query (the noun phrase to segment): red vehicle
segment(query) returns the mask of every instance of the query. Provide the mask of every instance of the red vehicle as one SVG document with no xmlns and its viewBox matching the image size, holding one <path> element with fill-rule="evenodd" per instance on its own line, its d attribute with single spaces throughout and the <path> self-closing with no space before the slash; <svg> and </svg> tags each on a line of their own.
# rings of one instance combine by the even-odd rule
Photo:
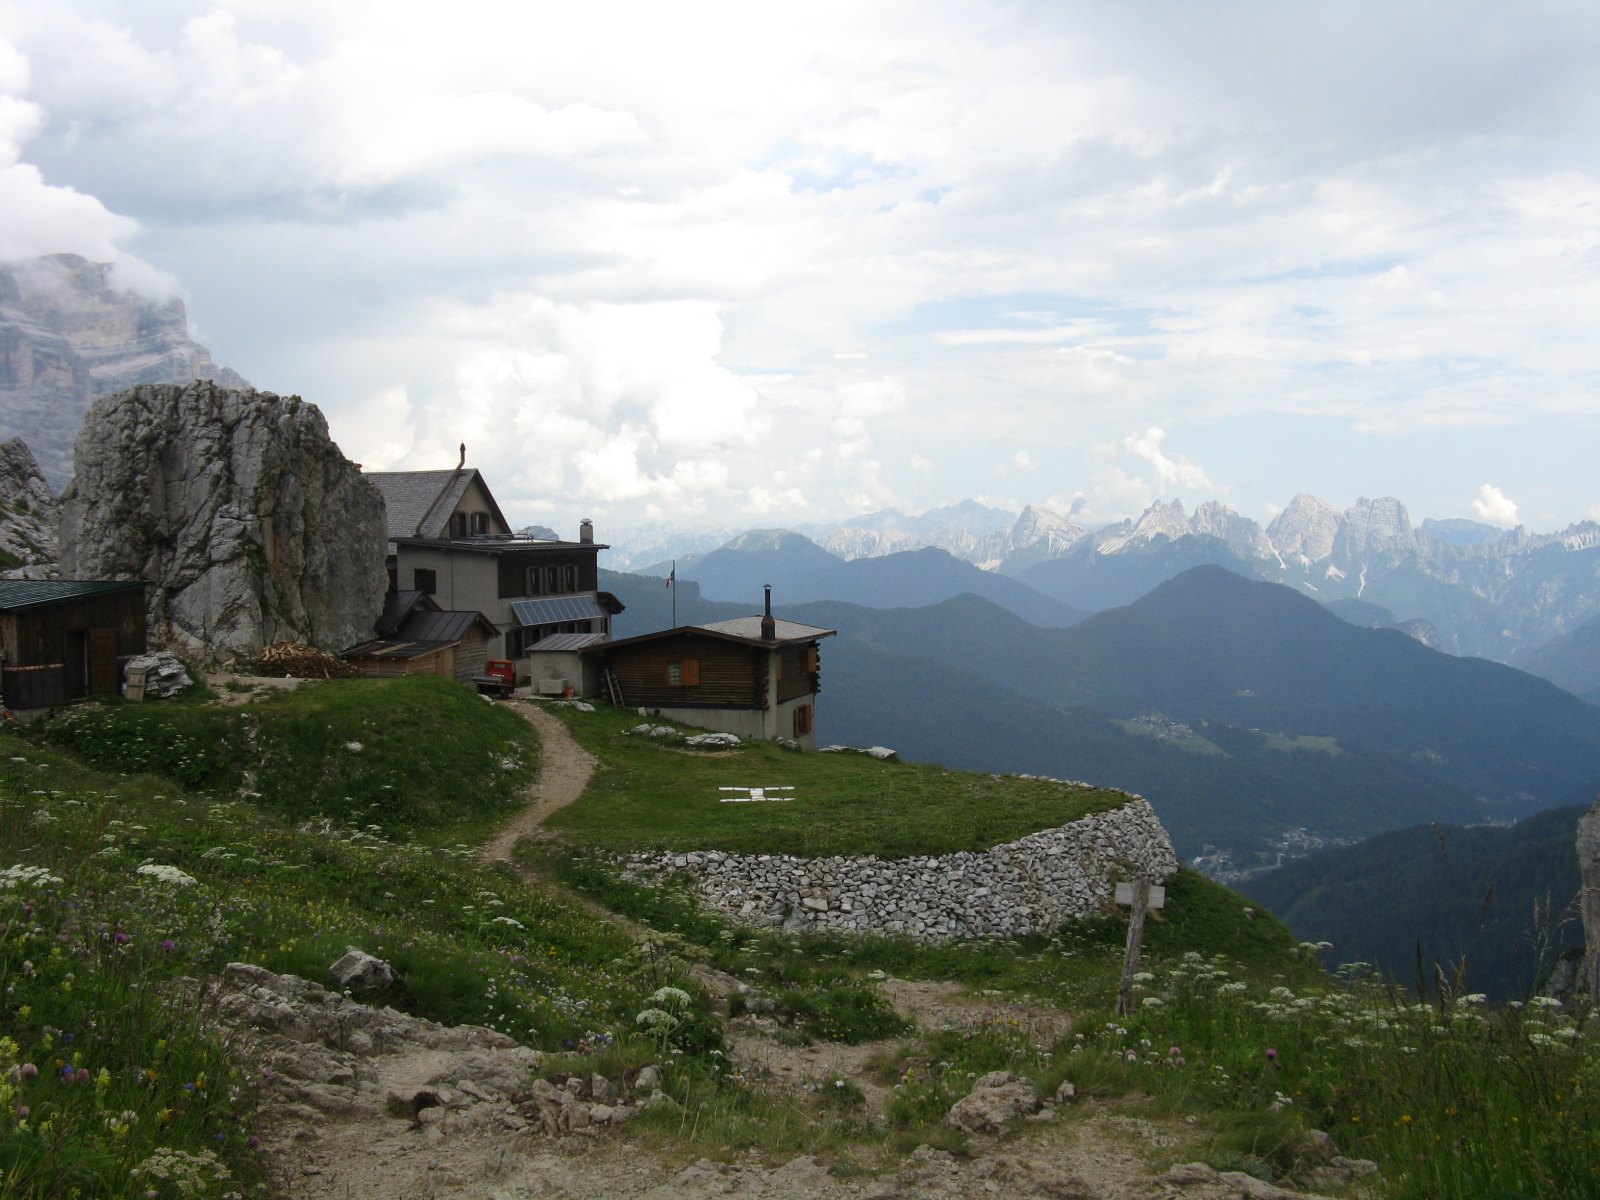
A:
<svg viewBox="0 0 1600 1200">
<path fill-rule="evenodd" d="M 510 660 L 491 660 L 486 661 L 484 674 L 474 678 L 475 685 L 480 693 L 508 698 L 513 694 L 516 681 L 514 663 Z"/>
</svg>

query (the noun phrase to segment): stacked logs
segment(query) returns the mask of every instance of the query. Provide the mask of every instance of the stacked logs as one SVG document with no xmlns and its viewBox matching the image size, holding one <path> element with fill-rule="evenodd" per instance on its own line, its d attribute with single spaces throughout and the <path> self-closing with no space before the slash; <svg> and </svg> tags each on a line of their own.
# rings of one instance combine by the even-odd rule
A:
<svg viewBox="0 0 1600 1200">
<path fill-rule="evenodd" d="M 354 665 L 307 644 L 288 641 L 279 641 L 265 646 L 253 664 L 254 673 L 261 676 L 315 679 L 353 678 L 362 676 L 362 672 Z"/>
</svg>

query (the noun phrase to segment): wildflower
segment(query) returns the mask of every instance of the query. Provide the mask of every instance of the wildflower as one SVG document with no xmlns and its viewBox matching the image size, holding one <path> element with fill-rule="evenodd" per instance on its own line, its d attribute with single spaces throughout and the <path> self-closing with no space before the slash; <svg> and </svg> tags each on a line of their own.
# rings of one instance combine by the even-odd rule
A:
<svg viewBox="0 0 1600 1200">
<path fill-rule="evenodd" d="M 175 866 L 165 864 L 145 863 L 136 868 L 136 874 L 178 886 L 191 886 L 197 883 L 196 879 Z"/>
<path fill-rule="evenodd" d="M 176 944 L 174 940 L 169 938 L 162 941 L 159 947 L 165 952 L 173 952 L 176 948 Z"/>
<path fill-rule="evenodd" d="M 1274 1048 L 1268 1048 L 1265 1053 L 1266 1057 L 1269 1061 L 1275 1061 L 1278 1057 L 1278 1051 Z"/>
<path fill-rule="evenodd" d="M 20 1078 L 29 1079 L 36 1077 L 38 1073 L 38 1067 L 32 1062 L 22 1063 L 19 1069 Z"/>
</svg>

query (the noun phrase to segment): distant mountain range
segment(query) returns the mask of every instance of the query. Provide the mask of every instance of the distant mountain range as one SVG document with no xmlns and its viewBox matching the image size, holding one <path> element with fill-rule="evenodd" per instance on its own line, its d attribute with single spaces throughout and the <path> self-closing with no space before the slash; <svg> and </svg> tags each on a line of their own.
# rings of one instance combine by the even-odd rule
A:
<svg viewBox="0 0 1600 1200">
<path fill-rule="evenodd" d="M 1456 519 L 1414 523 L 1396 498 L 1362 499 L 1344 511 L 1300 494 L 1266 528 L 1213 501 L 1188 514 L 1178 500 L 1154 504 L 1137 519 L 1090 531 L 1049 510 L 1030 506 L 1017 517 L 971 501 L 912 518 L 891 509 L 838 526 L 749 532 L 677 558 L 678 578 L 700 581 L 708 598 L 750 596 L 761 582 L 772 582 L 797 599 L 828 597 L 875 606 L 934 602 L 958 586 L 1039 624 L 1064 625 L 1072 611 L 1093 612 L 1125 605 L 1194 566 L 1215 565 L 1248 577 L 1285 584 L 1325 604 L 1356 625 L 1397 629 L 1439 650 L 1517 664 L 1562 678 L 1594 679 L 1585 692 L 1600 688 L 1600 635 L 1571 643 L 1557 656 L 1540 656 L 1539 648 L 1600 615 L 1600 523 L 1582 522 L 1556 534 L 1535 534 Z M 626 529 L 612 535 L 613 563 L 632 563 L 645 573 L 666 574 L 668 560 L 639 561 Z M 1048 609 L 1022 591 L 979 582 L 1010 578 L 1067 609 Z M 648 544 L 656 553 L 673 545 L 667 533 L 657 526 Z M 715 534 L 702 530 L 701 546 Z"/>
<path fill-rule="evenodd" d="M 1568 799 L 1600 774 L 1600 711 L 1547 682 L 1498 664 L 1440 654 L 1395 631 L 1350 625 L 1294 591 L 1207 566 L 1166 582 L 1133 604 L 1060 628 L 1042 628 L 969 593 L 917 608 L 871 608 L 833 601 L 775 605 L 780 615 L 840 631 L 825 647 L 818 731 L 823 741 L 890 744 L 909 757 L 963 768 L 1044 774 L 1130 788 L 1150 798 L 1186 858 L 1211 845 L 1241 865 L 1273 862 L 1282 843 L 1355 838 L 1428 820 L 1467 824 L 1519 818 Z M 671 621 L 672 594 L 660 579 L 603 572 L 603 584 L 629 606 L 616 622 L 618 637 L 663 628 Z M 759 610 L 758 593 L 737 604 L 706 600 L 696 585 L 679 580 L 677 623 L 718 619 Z"/>
<path fill-rule="evenodd" d="M 76 255 L 60 254 L 0 265 L 0 442 L 15 435 L 24 439 L 49 485 L 59 493 L 72 475 L 72 442 L 90 404 L 97 397 L 143 383 L 183 383 L 208 378 L 228 387 L 250 387 L 239 374 L 215 365 L 208 351 L 190 338 L 184 304 L 177 298 L 156 301 L 116 285 L 110 264 L 92 263 Z"/>
</svg>

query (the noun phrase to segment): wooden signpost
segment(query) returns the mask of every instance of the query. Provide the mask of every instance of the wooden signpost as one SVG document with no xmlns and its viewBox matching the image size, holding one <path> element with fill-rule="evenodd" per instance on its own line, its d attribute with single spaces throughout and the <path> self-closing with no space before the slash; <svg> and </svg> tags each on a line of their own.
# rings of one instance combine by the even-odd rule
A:
<svg viewBox="0 0 1600 1200">
<path fill-rule="evenodd" d="M 1148 879 L 1141 877 L 1131 882 L 1119 882 L 1116 886 L 1116 903 L 1131 905 L 1130 923 L 1122 972 L 1115 1009 L 1118 1015 L 1129 1015 L 1134 1011 L 1133 978 L 1137 971 L 1140 958 L 1143 928 L 1147 909 L 1164 907 L 1164 887 L 1152 885 Z"/>
</svg>

